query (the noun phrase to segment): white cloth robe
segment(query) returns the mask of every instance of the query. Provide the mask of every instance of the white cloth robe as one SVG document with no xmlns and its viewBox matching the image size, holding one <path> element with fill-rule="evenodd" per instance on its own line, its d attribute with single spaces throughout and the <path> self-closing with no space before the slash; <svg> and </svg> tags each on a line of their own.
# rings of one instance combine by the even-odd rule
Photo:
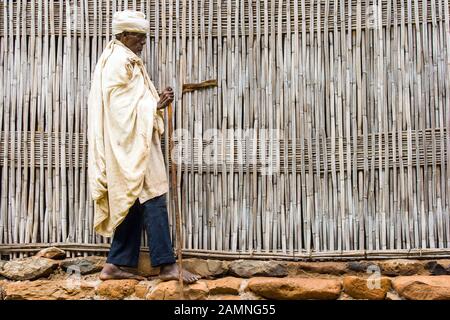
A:
<svg viewBox="0 0 450 320">
<path fill-rule="evenodd" d="M 161 110 L 157 112 L 158 93 L 148 75 L 141 59 L 118 40 L 111 40 L 101 55 L 95 68 L 88 100 L 88 171 L 90 192 L 94 201 L 94 229 L 98 234 L 108 237 L 112 237 L 116 227 L 123 221 L 134 202 L 139 199 L 141 203 L 168 191 L 168 181 L 160 143 L 160 136 L 164 130 L 164 122 Z"/>
</svg>

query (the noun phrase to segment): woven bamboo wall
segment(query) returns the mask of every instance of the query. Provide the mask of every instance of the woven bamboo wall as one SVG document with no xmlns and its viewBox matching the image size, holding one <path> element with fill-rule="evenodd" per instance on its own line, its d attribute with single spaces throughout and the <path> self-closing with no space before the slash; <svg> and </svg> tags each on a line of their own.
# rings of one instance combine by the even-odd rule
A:
<svg viewBox="0 0 450 320">
<path fill-rule="evenodd" d="M 187 129 L 191 138 L 201 143 L 183 145 L 194 160 L 179 166 L 178 183 L 183 220 L 183 239 L 186 254 L 220 257 L 286 258 L 346 258 L 372 256 L 449 255 L 450 243 L 449 194 L 450 54 L 449 0 L 365 0 L 361 1 L 325 0 L 178 0 L 118 1 L 91 0 L 79 1 L 2 1 L 0 5 L 0 250 L 13 256 L 26 254 L 45 244 L 58 243 L 74 252 L 106 252 L 108 240 L 95 235 L 92 230 L 93 208 L 86 182 L 87 145 L 86 132 L 87 100 L 91 76 L 98 57 L 109 40 L 112 12 L 126 8 L 136 8 L 147 13 L 152 28 L 142 56 L 158 89 L 171 85 L 175 90 L 176 128 Z M 250 162 L 251 155 L 264 154 L 264 144 L 256 141 L 267 128 L 283 131 L 274 148 L 276 173 L 267 175 L 263 162 Z M 217 78 L 219 87 L 181 95 L 182 84 L 202 81 Z M 230 136 L 225 129 L 255 129 L 249 137 Z M 218 162 L 207 164 L 204 153 L 211 146 L 216 147 Z M 220 138 L 210 141 L 200 138 L 210 128 L 219 129 Z M 175 232 L 173 213 L 170 209 L 172 236 Z"/>
</svg>

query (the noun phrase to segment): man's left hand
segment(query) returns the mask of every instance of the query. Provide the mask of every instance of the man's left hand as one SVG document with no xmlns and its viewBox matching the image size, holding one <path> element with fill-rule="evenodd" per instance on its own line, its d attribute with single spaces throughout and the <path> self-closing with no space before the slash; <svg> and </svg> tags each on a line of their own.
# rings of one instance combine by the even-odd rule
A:
<svg viewBox="0 0 450 320">
<path fill-rule="evenodd" d="M 166 107 L 173 101 L 174 97 L 174 93 L 171 87 L 166 87 L 160 95 L 160 99 L 158 103 L 157 109 L 162 109 Z"/>
</svg>

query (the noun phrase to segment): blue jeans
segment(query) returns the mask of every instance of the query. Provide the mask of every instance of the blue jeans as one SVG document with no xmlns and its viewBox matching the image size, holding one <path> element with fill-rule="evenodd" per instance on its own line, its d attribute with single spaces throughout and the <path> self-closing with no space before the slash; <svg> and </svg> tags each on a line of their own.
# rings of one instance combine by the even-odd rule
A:
<svg viewBox="0 0 450 320">
<path fill-rule="evenodd" d="M 108 257 L 106 262 L 119 266 L 133 267 L 137 267 L 140 251 L 142 228 L 142 224 L 144 223 L 148 238 L 151 264 L 154 267 L 166 264 L 171 264 L 176 262 L 170 236 L 166 198 L 166 194 L 153 198 L 140 205 L 138 198 L 130 209 L 126 217 L 116 229 L 113 238 Z"/>
</svg>

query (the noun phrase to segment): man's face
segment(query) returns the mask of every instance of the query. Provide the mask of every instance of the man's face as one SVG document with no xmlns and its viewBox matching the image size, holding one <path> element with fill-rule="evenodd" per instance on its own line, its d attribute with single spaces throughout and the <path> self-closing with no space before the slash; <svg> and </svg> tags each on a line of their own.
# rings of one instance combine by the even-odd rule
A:
<svg viewBox="0 0 450 320">
<path fill-rule="evenodd" d="M 141 53 L 146 41 L 146 34 L 142 33 L 128 32 L 123 32 L 123 33 L 119 40 L 123 43 L 132 51 L 137 55 Z"/>
</svg>

